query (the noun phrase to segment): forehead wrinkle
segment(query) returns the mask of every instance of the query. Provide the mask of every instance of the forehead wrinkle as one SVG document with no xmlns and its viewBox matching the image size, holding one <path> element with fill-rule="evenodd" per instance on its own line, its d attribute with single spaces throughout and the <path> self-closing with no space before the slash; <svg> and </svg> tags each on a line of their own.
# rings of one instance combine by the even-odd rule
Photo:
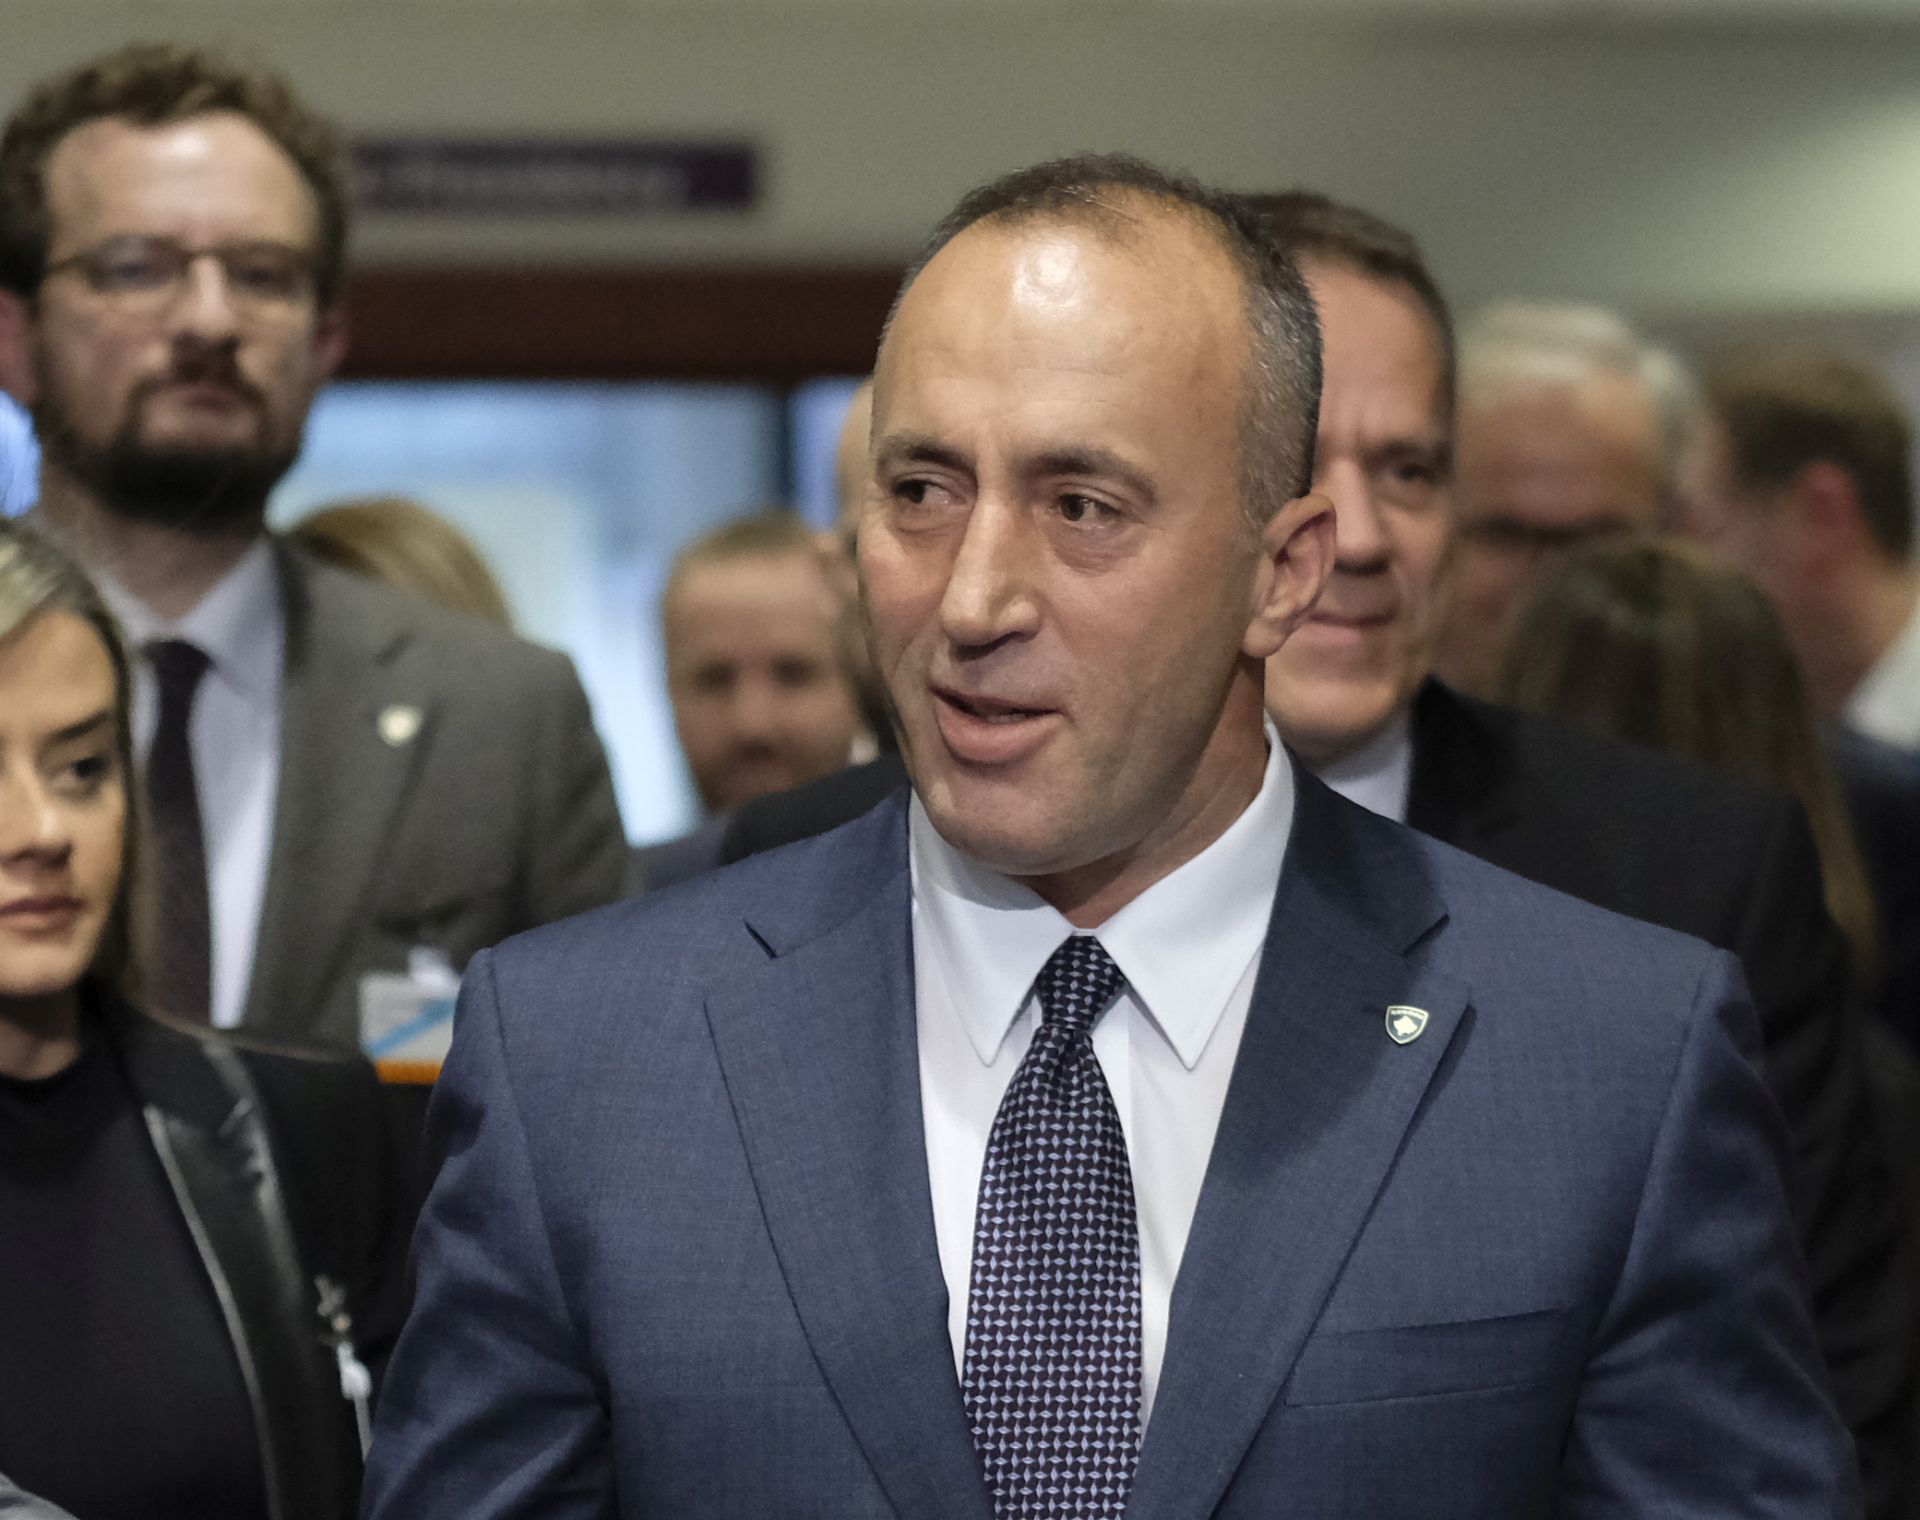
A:
<svg viewBox="0 0 1920 1520">
<path fill-rule="evenodd" d="M 293 160 L 256 125 L 240 113 L 221 110 L 148 125 L 122 117 L 100 117 L 75 127 L 55 144 L 46 167 L 47 210 L 56 236 L 70 222 L 103 223 L 87 229 L 88 238 L 138 234 L 176 235 L 186 229 L 244 230 L 250 235 L 318 237 L 319 211 L 313 192 Z"/>
<path fill-rule="evenodd" d="M 1252 352 L 1243 281 L 1225 250 L 1189 219 L 1161 215 L 1129 237 L 1070 219 L 970 227 L 938 254 L 909 290 L 883 347 L 876 374 L 881 410 L 875 441 L 878 466 L 891 469 L 910 458 L 973 469 L 974 426 L 995 415 L 1023 416 L 1025 439 L 1002 438 L 1004 462 L 1026 476 L 1047 472 L 1068 453 L 1132 460 L 1129 415 L 1138 410 L 1148 375 L 1164 425 L 1180 432 L 1231 435 L 1236 451 L 1244 420 Z M 1050 379 L 1076 380 L 1056 398 L 1045 393 Z"/>
</svg>

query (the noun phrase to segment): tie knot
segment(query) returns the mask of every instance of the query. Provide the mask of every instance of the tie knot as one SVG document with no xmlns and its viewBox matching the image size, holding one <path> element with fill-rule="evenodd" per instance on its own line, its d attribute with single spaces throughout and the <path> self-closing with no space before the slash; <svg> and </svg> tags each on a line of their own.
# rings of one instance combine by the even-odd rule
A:
<svg viewBox="0 0 1920 1520">
<path fill-rule="evenodd" d="M 154 672 L 163 697 L 190 697 L 211 663 L 209 655 L 197 646 L 185 640 L 169 639 L 150 642 L 145 647 L 144 652 Z"/>
<path fill-rule="evenodd" d="M 1072 935 L 1054 952 L 1040 973 L 1036 985 L 1045 1024 L 1063 1027 L 1071 1033 L 1084 1033 L 1115 998 L 1126 978 L 1095 936 Z"/>
</svg>

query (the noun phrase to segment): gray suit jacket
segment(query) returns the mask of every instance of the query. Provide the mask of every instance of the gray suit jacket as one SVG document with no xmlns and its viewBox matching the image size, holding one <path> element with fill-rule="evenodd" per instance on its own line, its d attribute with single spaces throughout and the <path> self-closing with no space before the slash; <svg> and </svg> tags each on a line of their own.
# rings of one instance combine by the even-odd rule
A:
<svg viewBox="0 0 1920 1520">
<path fill-rule="evenodd" d="M 1463 1520 L 1637 1516 L 1838 1520 L 1857 1514 L 1852 1448 L 1825 1388 L 1782 1183 L 1784 1132 L 1757 1070 L 1757 1035 L 1732 956 L 1558 896 L 1355 808 L 1301 775 L 1296 819 L 1248 1019 L 1171 1304 L 1166 1359 L 1129 1506 L 1132 1520 Z M 502 946 L 475 962 L 430 1129 L 443 1165 L 416 1236 L 417 1295 L 384 1389 L 365 1493 L 369 1520 L 635 1520 L 639 1517 L 990 1520 L 955 1371 L 922 1135 L 904 804 L 897 797 L 839 831 Z M 1425 1031 L 1405 1045 L 1388 1038 L 1387 1008 L 1425 1009 Z"/>
<path fill-rule="evenodd" d="M 412 947 L 432 947 L 459 970 L 476 951 L 519 931 L 612 901 L 622 894 L 629 861 L 607 764 L 577 677 L 565 656 L 320 563 L 282 544 L 287 646 L 282 698 L 280 771 L 269 868 L 244 1026 L 280 1037 L 357 1045 L 359 983 L 369 971 L 404 971 Z"/>
</svg>

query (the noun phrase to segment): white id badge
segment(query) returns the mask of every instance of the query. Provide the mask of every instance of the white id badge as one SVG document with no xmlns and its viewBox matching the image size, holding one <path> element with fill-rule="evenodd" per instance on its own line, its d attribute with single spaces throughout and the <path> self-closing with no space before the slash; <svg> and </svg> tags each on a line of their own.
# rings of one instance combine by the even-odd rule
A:
<svg viewBox="0 0 1920 1520">
<path fill-rule="evenodd" d="M 375 1064 L 383 1081 L 403 1083 L 430 1083 L 436 1080 L 449 1048 L 460 978 L 440 951 L 431 947 L 413 947 L 406 972 L 374 972 L 363 975 L 358 986 L 362 1050 Z"/>
</svg>

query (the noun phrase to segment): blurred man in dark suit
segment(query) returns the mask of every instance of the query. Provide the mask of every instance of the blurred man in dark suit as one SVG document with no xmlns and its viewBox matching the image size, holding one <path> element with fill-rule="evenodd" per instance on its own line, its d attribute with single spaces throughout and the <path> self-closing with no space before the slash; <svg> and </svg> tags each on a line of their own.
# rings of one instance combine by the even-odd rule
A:
<svg viewBox="0 0 1920 1520">
<path fill-rule="evenodd" d="M 858 608 L 852 599 L 852 550 L 870 488 L 868 464 L 874 387 L 870 377 L 853 394 L 837 440 L 835 477 L 839 508 L 832 554 L 840 556 L 850 596 L 848 614 L 840 630 L 844 656 L 854 680 L 861 710 L 879 751 L 872 759 L 834 772 L 811 783 L 750 801 L 732 813 L 720 835 L 713 864 L 728 863 L 828 830 L 866 810 L 906 782 L 906 770 L 898 750 L 885 696 L 874 670 Z"/>
<path fill-rule="evenodd" d="M 614 899 L 625 881 L 626 853 L 607 767 L 579 682 L 566 658 L 312 561 L 264 529 L 268 493 L 295 460 L 311 401 L 343 354 L 347 187 L 338 139 L 278 78 L 194 49 L 142 44 L 91 61 L 32 90 L 0 136 L 0 354 L 23 375 L 44 454 L 37 520 L 90 567 L 140 653 L 135 704 L 161 916 L 147 982 L 155 1003 L 185 1018 L 358 1046 L 368 988 L 402 983 L 438 995 L 474 951 L 519 930 Z"/>
<path fill-rule="evenodd" d="M 1333 577 L 1312 618 L 1268 666 L 1268 704 L 1290 744 L 1323 779 L 1356 801 L 1523 875 L 1617 911 L 1688 931 L 1740 955 L 1761 1015 L 1770 1082 L 1794 1133 L 1793 1199 L 1829 1369 L 1861 1453 L 1873 1514 L 1898 1515 L 1912 1491 L 1915 1336 L 1911 1266 L 1889 1176 L 1866 1113 L 1858 1023 L 1850 1008 L 1844 946 L 1824 907 L 1811 833 L 1797 805 L 1631 747 L 1601 741 L 1463 696 L 1430 677 L 1453 535 L 1454 337 L 1446 303 L 1410 236 L 1373 216 L 1310 193 L 1255 198 L 1268 232 L 1297 257 L 1321 312 L 1327 364 L 1314 479 L 1337 506 L 1338 542 Z"/>
<path fill-rule="evenodd" d="M 1920 568 L 1913 556 L 1912 428 L 1906 407 L 1884 377 L 1856 358 L 1789 352 L 1750 355 L 1723 364 L 1707 375 L 1701 447 L 1680 496 L 1685 526 L 1721 561 L 1753 577 L 1772 600 L 1794 641 L 1815 699 L 1834 724 L 1832 750 L 1876 896 L 1881 940 L 1879 1005 L 1887 1020 L 1920 1051 Z"/>
<path fill-rule="evenodd" d="M 864 725 L 843 633 L 852 589 L 842 574 L 837 546 L 823 543 L 796 513 L 777 509 L 733 519 L 692 542 L 676 558 L 660 601 L 668 687 L 680 748 L 708 816 L 691 832 L 633 852 L 634 890 L 653 890 L 687 879 L 719 863 L 720 845 L 734 810 L 753 799 L 805 784 L 873 754 L 872 740 Z"/>
</svg>

